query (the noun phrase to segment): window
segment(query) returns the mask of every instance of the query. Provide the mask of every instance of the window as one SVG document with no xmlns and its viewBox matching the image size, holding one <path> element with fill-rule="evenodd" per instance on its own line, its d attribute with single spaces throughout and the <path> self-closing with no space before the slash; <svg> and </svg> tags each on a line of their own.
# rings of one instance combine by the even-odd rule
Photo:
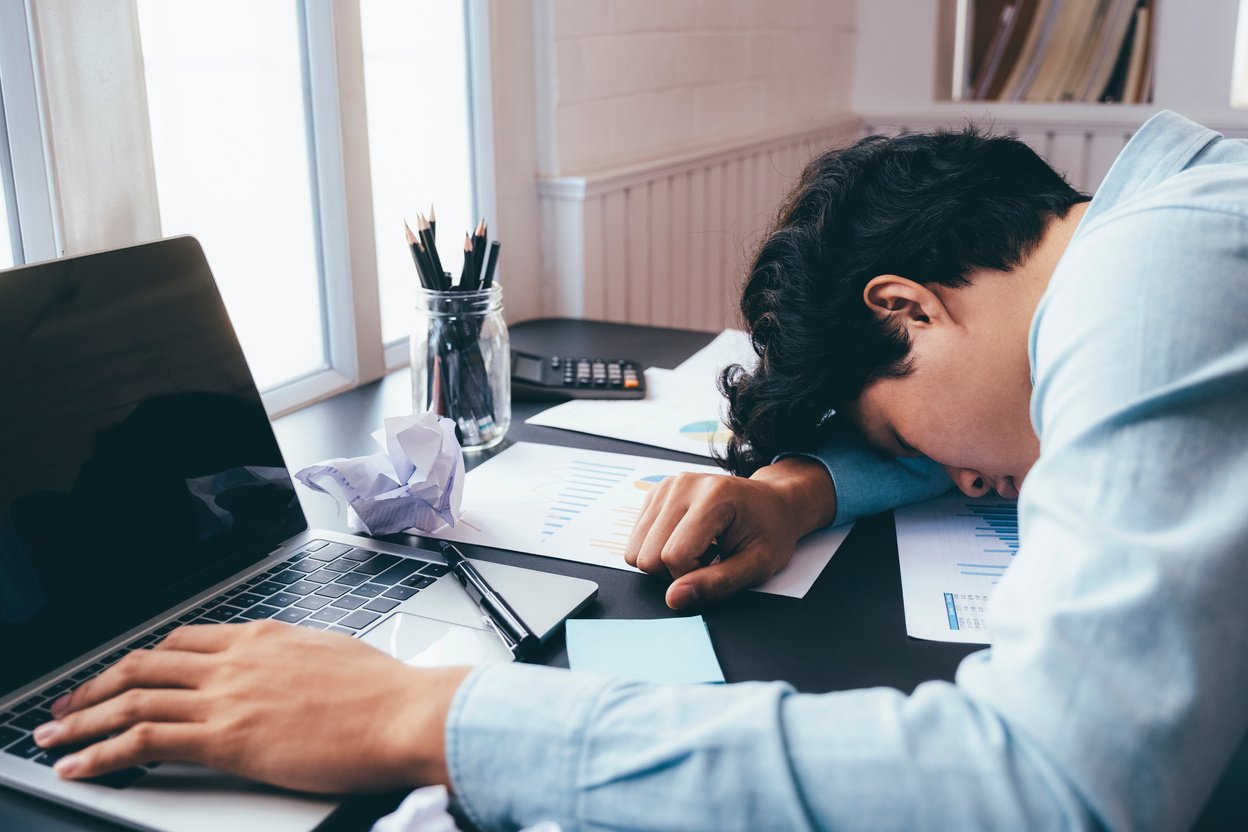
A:
<svg viewBox="0 0 1248 832">
<path fill-rule="evenodd" d="M 405 218 L 415 227 L 416 212 L 428 213 L 432 202 L 438 218 L 438 248 L 444 268 L 457 277 L 462 263 L 462 235 L 473 228 L 483 213 L 475 198 L 469 70 L 465 4 L 435 0 L 361 0 L 361 15 L 376 256 L 379 287 L 382 340 L 388 344 L 406 337 L 410 332 L 417 276 L 401 228 Z"/>
<path fill-rule="evenodd" d="M 264 391 L 329 367 L 315 182 L 311 152 L 305 40 L 300 4 L 243 0 L 139 0 L 138 9 L 161 223 L 164 235 L 193 234 L 202 244 L 259 387 Z"/>
<path fill-rule="evenodd" d="M 14 204 L 10 195 L 12 178 L 5 143 L 0 138 L 0 269 L 9 268 L 16 263 L 17 259 L 13 244 L 12 224 L 10 216 L 10 205 Z M 0 131 L 3 131 L 3 121 L 0 119 Z M 2 100 L 0 100 L 0 113 L 2 113 Z"/>
</svg>

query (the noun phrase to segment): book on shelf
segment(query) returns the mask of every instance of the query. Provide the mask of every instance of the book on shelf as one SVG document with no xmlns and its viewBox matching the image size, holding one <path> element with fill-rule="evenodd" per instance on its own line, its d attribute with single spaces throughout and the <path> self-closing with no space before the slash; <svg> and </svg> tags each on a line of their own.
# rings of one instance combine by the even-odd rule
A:
<svg viewBox="0 0 1248 832">
<path fill-rule="evenodd" d="M 970 52 L 966 56 L 971 66 L 965 96 L 973 100 L 1047 102 L 1147 101 L 1151 98 L 1152 68 L 1152 28 L 1157 0 L 964 0 L 974 4 L 969 38 Z"/>
</svg>

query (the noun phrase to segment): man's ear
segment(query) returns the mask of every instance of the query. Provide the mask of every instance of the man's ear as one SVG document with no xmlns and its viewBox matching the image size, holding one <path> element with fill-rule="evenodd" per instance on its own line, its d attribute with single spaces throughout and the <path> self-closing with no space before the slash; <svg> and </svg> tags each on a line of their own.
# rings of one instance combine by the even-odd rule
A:
<svg viewBox="0 0 1248 832">
<path fill-rule="evenodd" d="M 916 326 L 923 327 L 949 319 L 948 311 L 939 297 L 926 287 L 912 280 L 895 275 L 880 275 L 870 280 L 864 289 L 863 297 L 866 304 L 879 319 L 891 321 L 907 330 Z"/>
</svg>

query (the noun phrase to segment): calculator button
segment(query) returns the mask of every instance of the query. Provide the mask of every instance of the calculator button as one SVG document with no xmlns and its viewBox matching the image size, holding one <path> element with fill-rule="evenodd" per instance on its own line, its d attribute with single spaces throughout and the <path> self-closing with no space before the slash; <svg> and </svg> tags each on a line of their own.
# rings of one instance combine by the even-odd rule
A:
<svg viewBox="0 0 1248 832">
<path fill-rule="evenodd" d="M 561 363 L 559 357 L 552 357 L 550 360 L 550 366 L 554 369 L 559 369 Z"/>
<path fill-rule="evenodd" d="M 639 387 L 640 385 L 639 381 L 634 378 L 632 379 L 626 379 L 623 384 L 625 389 L 634 389 Z"/>
</svg>

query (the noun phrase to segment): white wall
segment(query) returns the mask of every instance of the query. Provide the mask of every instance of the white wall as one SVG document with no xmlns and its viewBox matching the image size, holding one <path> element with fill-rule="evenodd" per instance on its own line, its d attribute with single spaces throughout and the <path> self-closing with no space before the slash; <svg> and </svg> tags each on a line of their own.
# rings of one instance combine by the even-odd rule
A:
<svg viewBox="0 0 1248 832">
<path fill-rule="evenodd" d="M 853 58 L 855 3 L 851 0 L 535 0 L 535 60 L 538 80 L 539 148 L 539 170 L 544 176 L 578 174 L 788 131 L 798 133 L 848 109 Z"/>
</svg>

